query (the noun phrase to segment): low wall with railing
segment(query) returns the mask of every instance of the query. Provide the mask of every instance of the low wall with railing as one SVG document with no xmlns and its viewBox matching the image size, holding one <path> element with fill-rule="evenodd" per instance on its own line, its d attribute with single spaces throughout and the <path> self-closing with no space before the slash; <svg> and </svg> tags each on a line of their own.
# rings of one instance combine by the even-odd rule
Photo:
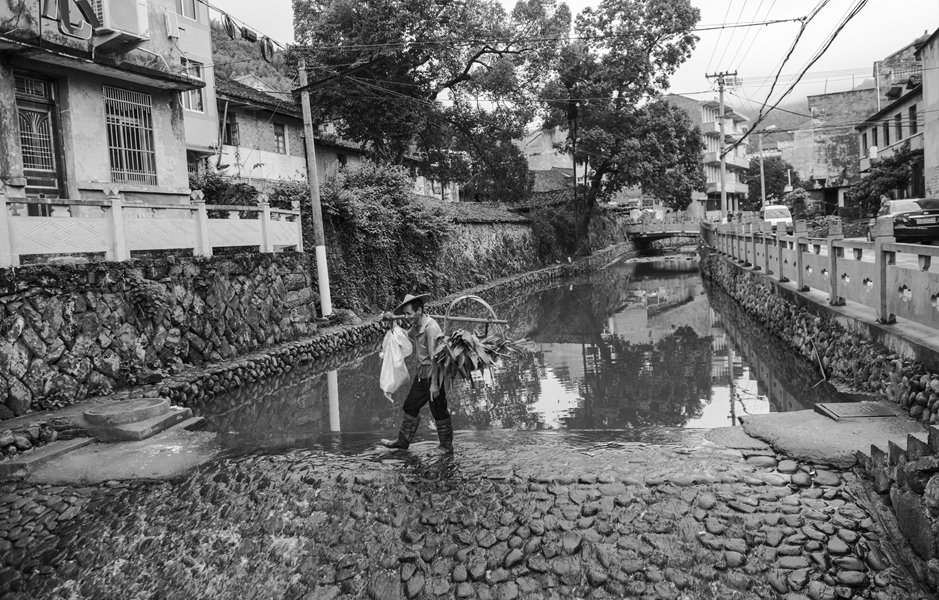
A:
<svg viewBox="0 0 939 600">
<path fill-rule="evenodd" d="M 850 301 L 867 307 L 880 323 L 894 323 L 898 317 L 932 328 L 939 329 L 939 273 L 930 272 L 932 258 L 939 256 L 939 247 L 925 245 L 896 243 L 889 222 L 880 220 L 874 241 L 845 240 L 837 223 L 833 225 L 827 237 L 808 237 L 805 222 L 796 222 L 792 235 L 776 234 L 768 230 L 766 223 L 731 224 L 716 225 L 702 224 L 701 229 L 705 243 L 731 258 L 784 282 L 791 281 L 799 291 L 814 289 L 828 294 L 830 304 L 838 306 Z"/>
<path fill-rule="evenodd" d="M 116 188 L 107 188 L 105 201 L 53 199 L 9 198 L 0 193 L 0 268 L 21 265 L 25 258 L 31 262 L 41 262 L 42 258 L 54 255 L 96 255 L 108 261 L 128 260 L 135 252 L 159 250 L 191 250 L 194 256 L 212 256 L 215 248 L 255 248 L 262 252 L 272 252 L 286 248 L 303 249 L 299 207 L 289 210 L 272 209 L 262 197 L 257 206 L 205 206 L 201 192 L 194 192 L 192 204 L 145 204 L 124 201 Z"/>
</svg>

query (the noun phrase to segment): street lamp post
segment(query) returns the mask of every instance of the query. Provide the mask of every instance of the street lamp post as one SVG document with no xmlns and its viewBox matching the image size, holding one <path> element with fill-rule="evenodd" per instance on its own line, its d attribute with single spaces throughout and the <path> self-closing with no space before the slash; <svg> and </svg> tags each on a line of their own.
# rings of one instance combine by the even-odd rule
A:
<svg viewBox="0 0 939 600">
<path fill-rule="evenodd" d="M 761 206 L 766 206 L 765 182 L 764 169 L 763 144 L 763 137 L 768 133 L 775 130 L 778 126 L 774 125 L 770 125 L 770 126 L 762 130 L 758 138 L 758 146 L 760 165 L 761 196 Z"/>
</svg>

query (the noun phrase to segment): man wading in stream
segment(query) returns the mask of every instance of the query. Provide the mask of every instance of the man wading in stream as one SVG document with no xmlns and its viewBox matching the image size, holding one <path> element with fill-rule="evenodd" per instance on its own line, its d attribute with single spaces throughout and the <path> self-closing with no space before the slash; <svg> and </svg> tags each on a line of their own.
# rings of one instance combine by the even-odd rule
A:
<svg viewBox="0 0 939 600">
<path fill-rule="evenodd" d="M 403 406 L 403 420 L 396 440 L 381 439 L 381 444 L 389 448 L 400 449 L 407 449 L 415 437 L 420 421 L 419 414 L 422 407 L 429 402 L 431 414 L 435 420 L 439 441 L 438 451 L 442 453 L 453 453 L 453 429 L 444 389 L 439 389 L 432 383 L 433 353 L 443 333 L 437 322 L 425 313 L 424 302 L 430 294 L 408 295 L 394 310 L 394 314 L 403 314 L 408 328 L 408 334 L 412 340 L 417 358 L 417 367 L 410 390 Z M 389 319 L 393 315 L 386 312 L 384 318 Z"/>
</svg>

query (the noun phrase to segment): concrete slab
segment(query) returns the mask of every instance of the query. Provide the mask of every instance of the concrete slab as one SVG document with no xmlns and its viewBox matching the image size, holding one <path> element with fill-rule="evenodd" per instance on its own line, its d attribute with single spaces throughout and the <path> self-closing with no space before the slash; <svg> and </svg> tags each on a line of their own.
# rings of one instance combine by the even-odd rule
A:
<svg viewBox="0 0 939 600">
<path fill-rule="evenodd" d="M 713 429 L 708 432 L 705 437 L 713 443 L 734 449 L 747 450 L 765 450 L 770 448 L 770 445 L 763 441 L 750 436 L 746 433 L 742 427 L 737 426 L 735 427 L 722 427 Z"/>
<path fill-rule="evenodd" d="M 57 441 L 31 450 L 14 458 L 0 462 L 0 479 L 7 479 L 24 478 L 45 464 L 65 454 L 76 450 L 93 442 L 93 438 L 75 438 L 77 439 Z"/>
<path fill-rule="evenodd" d="M 29 475 L 28 481 L 36 483 L 64 483 L 93 484 L 111 480 L 140 479 L 169 479 L 183 474 L 195 467 L 213 459 L 221 451 L 214 432 L 189 431 L 184 428 L 196 420 L 189 420 L 151 438 L 139 441 L 116 444 L 95 443 L 60 457 L 56 460 L 45 465 Z"/>
<path fill-rule="evenodd" d="M 143 421 L 109 426 L 101 426 L 91 427 L 89 430 L 98 441 L 107 442 L 132 441 L 143 440 L 169 428 L 174 425 L 192 417 L 192 409 L 179 407 L 169 407 L 164 414 L 159 414 Z"/>
<path fill-rule="evenodd" d="M 165 413 L 170 409 L 169 399 L 157 397 L 155 398 L 139 398 L 105 404 L 88 409 L 84 413 L 85 419 L 94 426 L 108 426 L 128 424 L 147 420 Z"/>
<path fill-rule="evenodd" d="M 926 428 L 922 424 L 907 417 L 893 417 L 858 419 L 836 421 L 810 410 L 789 412 L 749 415 L 740 418 L 744 431 L 749 435 L 769 443 L 776 451 L 787 455 L 796 460 L 825 464 L 846 468 L 855 465 L 857 451 L 870 452 L 872 443 L 886 449 L 891 441 L 905 447 L 908 434 L 925 432 Z"/>
</svg>

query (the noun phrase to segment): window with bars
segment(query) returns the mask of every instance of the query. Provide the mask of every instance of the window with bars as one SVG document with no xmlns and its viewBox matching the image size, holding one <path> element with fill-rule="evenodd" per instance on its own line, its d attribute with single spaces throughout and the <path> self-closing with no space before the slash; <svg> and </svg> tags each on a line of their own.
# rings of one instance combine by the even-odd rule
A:
<svg viewBox="0 0 939 600">
<path fill-rule="evenodd" d="M 282 154 L 287 154 L 285 125 L 274 123 L 274 130 L 275 152 Z"/>
<path fill-rule="evenodd" d="M 882 125 L 883 135 L 883 142 L 885 147 L 890 145 L 890 126 L 889 122 L 885 121 Z"/>
<path fill-rule="evenodd" d="M 897 113 L 895 116 L 895 126 L 896 140 L 898 141 L 903 138 L 902 121 L 902 113 Z"/>
<path fill-rule="evenodd" d="M 909 116 L 909 121 L 910 135 L 914 135 L 918 132 L 917 113 L 917 107 L 914 103 L 914 105 L 910 106 L 908 110 Z"/>
<path fill-rule="evenodd" d="M 201 88 L 181 92 L 182 103 L 184 109 L 201 113 L 205 112 L 203 91 L 202 87 Z M 190 78 L 203 81 L 203 63 L 182 58 L 181 63 L 185 72 Z"/>
<path fill-rule="evenodd" d="M 157 180 L 152 111 L 152 100 L 150 95 L 108 86 L 104 86 L 107 132 L 111 170 L 111 182 L 116 183 L 132 183 L 150 185 L 157 185 Z"/>
</svg>

